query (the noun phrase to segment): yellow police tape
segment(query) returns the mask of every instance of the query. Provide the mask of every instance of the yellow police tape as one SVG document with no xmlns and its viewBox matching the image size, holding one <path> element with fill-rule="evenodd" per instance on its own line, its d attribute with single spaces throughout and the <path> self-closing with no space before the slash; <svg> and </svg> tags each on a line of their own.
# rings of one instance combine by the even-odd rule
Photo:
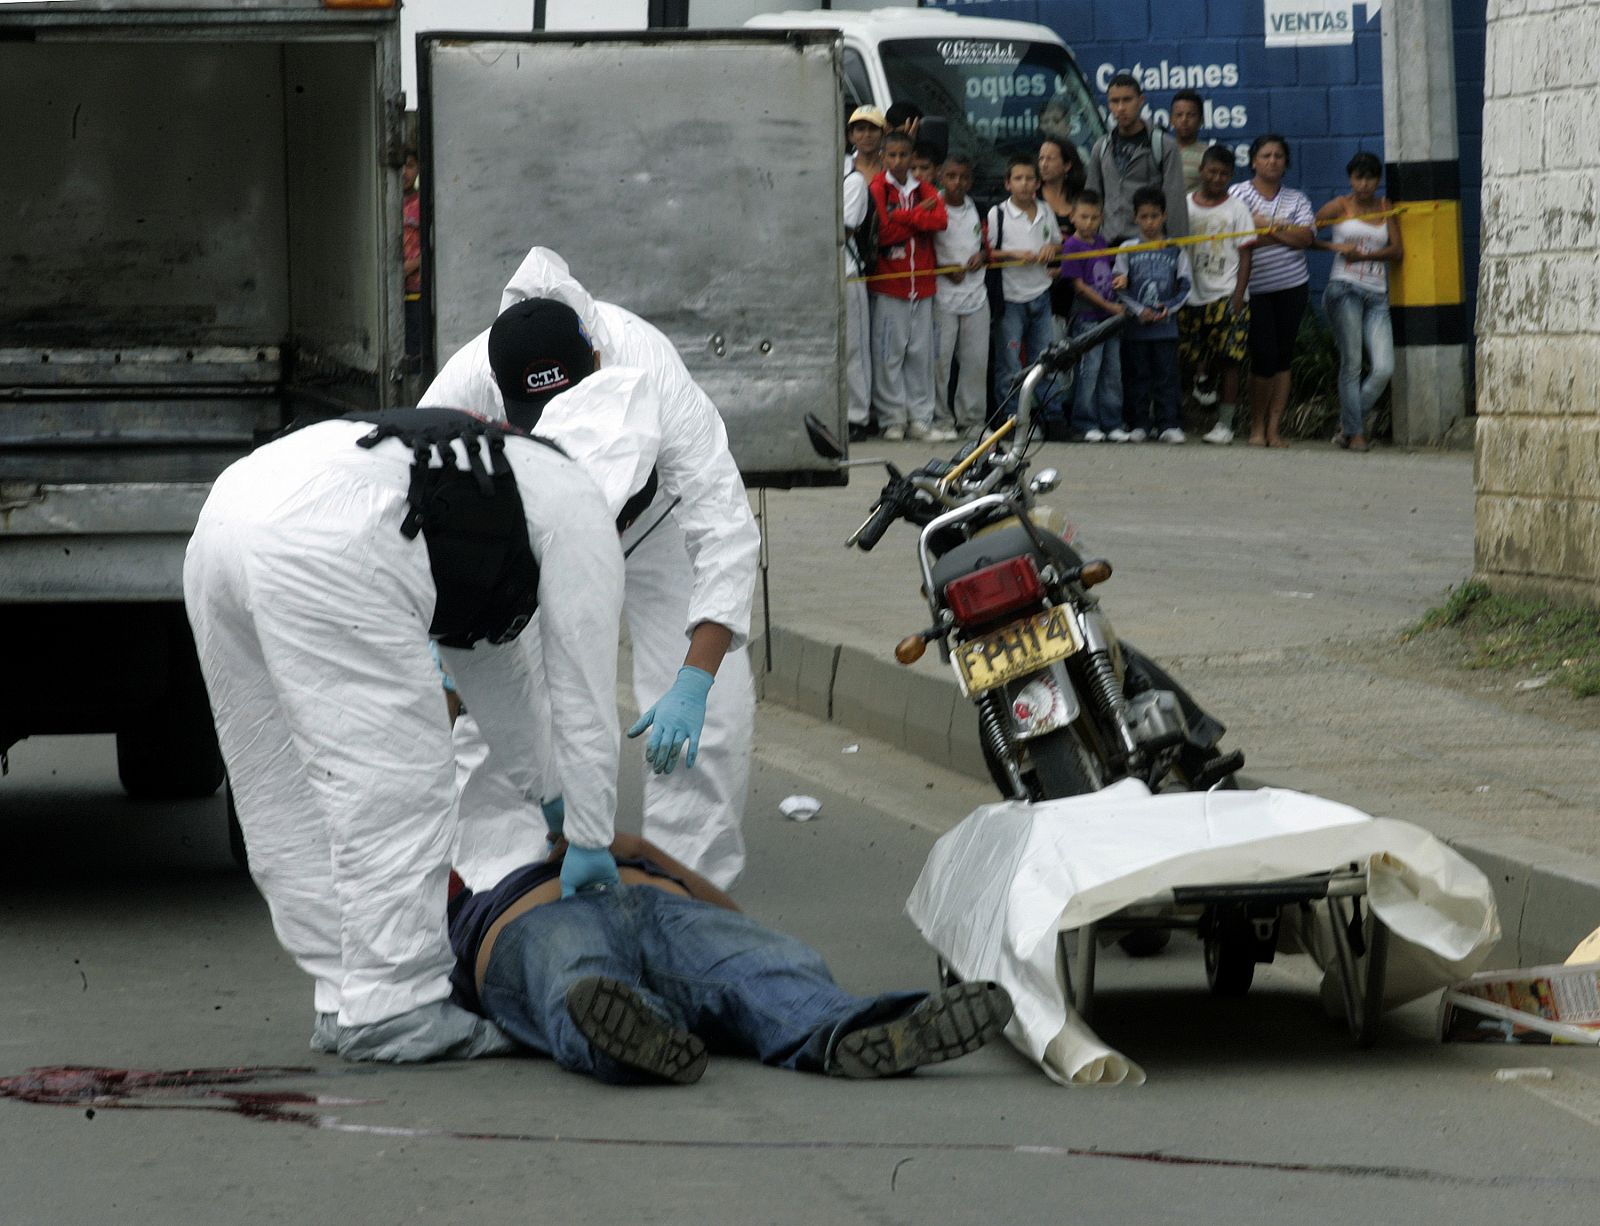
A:
<svg viewBox="0 0 1600 1226">
<path fill-rule="evenodd" d="M 1219 242 L 1268 234 L 1275 229 L 1292 228 L 1287 226 L 1268 227 L 1215 234 L 1164 239 L 1117 247 L 1073 253 L 1068 262 L 1057 258 L 1042 263 L 1051 265 L 1130 253 Z M 965 265 L 942 266 L 929 269 L 851 276 L 846 279 L 851 283 L 866 283 L 917 276 L 943 275 L 954 272 L 983 271 L 1036 265 L 1041 262 L 1030 260 L 992 261 L 970 271 Z M 1327 228 L 1343 221 L 1373 221 L 1403 214 L 1431 212 L 1456 206 L 1452 201 L 1426 201 L 1422 202 L 1404 202 L 1384 211 L 1342 218 L 1317 224 L 1316 228 Z"/>
</svg>

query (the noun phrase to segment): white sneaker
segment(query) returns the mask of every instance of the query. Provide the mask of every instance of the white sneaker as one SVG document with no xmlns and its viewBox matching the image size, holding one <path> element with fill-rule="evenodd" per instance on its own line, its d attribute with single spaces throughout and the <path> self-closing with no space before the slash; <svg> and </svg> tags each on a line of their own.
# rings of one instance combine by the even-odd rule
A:
<svg viewBox="0 0 1600 1226">
<path fill-rule="evenodd" d="M 1097 428 L 1086 431 L 1083 436 L 1083 441 L 1087 443 L 1099 443 L 1107 440 L 1107 434 Z"/>
<path fill-rule="evenodd" d="M 928 440 L 934 437 L 935 432 L 928 426 L 914 421 L 905 426 L 905 437 L 912 440 Z"/>
<path fill-rule="evenodd" d="M 1186 435 L 1181 428 L 1173 427 L 1162 431 L 1159 436 L 1159 441 L 1166 444 L 1178 445 L 1186 443 Z"/>
<path fill-rule="evenodd" d="M 880 438 L 885 441 L 891 441 L 895 442 L 902 441 L 906 436 L 906 428 L 898 425 L 884 427 L 880 433 Z"/>
<path fill-rule="evenodd" d="M 1211 384 L 1197 380 L 1192 389 L 1192 398 L 1197 405 L 1204 407 L 1210 407 L 1216 404 L 1219 398 L 1218 393 Z"/>
<path fill-rule="evenodd" d="M 1128 432 L 1128 441 L 1136 443 L 1143 443 L 1150 437 L 1144 428 L 1136 428 Z"/>
<path fill-rule="evenodd" d="M 1132 441 L 1132 435 L 1127 431 L 1120 428 L 1115 428 L 1108 432 L 1106 436 L 1111 442 L 1118 443 L 1124 443 Z"/>
<path fill-rule="evenodd" d="M 955 441 L 959 436 L 954 429 L 936 426 L 929 431 L 927 437 L 929 441 L 942 442 Z"/>
<path fill-rule="evenodd" d="M 1219 423 L 1202 437 L 1202 441 L 1209 444 L 1224 445 L 1230 445 L 1233 439 L 1233 430 Z"/>
</svg>

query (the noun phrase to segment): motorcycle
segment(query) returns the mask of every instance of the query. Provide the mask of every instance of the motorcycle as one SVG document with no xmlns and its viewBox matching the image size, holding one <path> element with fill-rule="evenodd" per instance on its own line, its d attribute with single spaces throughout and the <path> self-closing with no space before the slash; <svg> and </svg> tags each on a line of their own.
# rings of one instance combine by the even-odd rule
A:
<svg viewBox="0 0 1600 1226">
<path fill-rule="evenodd" d="M 1064 519 L 1036 502 L 1060 483 L 1055 469 L 1029 474 L 1034 400 L 1042 380 L 1072 371 L 1084 354 L 1125 324 L 1117 317 L 1046 350 L 1020 381 L 1015 415 L 948 461 L 935 459 L 908 474 L 883 461 L 889 477 L 868 517 L 844 544 L 870 552 L 898 519 L 920 528 L 917 550 L 922 588 L 933 624 L 904 638 L 894 650 L 897 661 L 910 666 L 935 642 L 967 699 L 977 706 L 984 759 L 1001 796 L 1029 801 L 1084 795 L 1127 777 L 1141 778 L 1152 791 L 1171 786 L 1197 790 L 1231 782 L 1244 761 L 1242 753 L 1221 753 L 1216 746 L 1224 730 L 1163 669 L 1118 638 L 1094 591 L 1114 573 L 1108 559 L 1083 557 L 1064 532 Z M 842 460 L 842 447 L 813 416 L 806 423 L 818 452 Z"/>
</svg>

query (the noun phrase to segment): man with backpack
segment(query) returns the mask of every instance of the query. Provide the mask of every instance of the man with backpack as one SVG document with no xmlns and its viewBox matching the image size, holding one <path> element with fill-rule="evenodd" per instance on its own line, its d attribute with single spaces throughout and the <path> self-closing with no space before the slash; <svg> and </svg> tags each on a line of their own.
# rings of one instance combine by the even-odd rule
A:
<svg viewBox="0 0 1600 1226">
<path fill-rule="evenodd" d="M 1135 192 L 1146 186 L 1161 189 L 1166 199 L 1167 237 L 1184 237 L 1188 233 L 1186 192 L 1182 151 L 1173 136 L 1149 125 L 1143 120 L 1144 94 L 1136 76 L 1121 72 L 1110 79 L 1106 96 L 1114 128 L 1094 144 L 1086 168 L 1086 187 L 1100 194 L 1104 203 L 1103 230 L 1114 247 L 1138 235 L 1132 201 Z"/>
<path fill-rule="evenodd" d="M 876 262 L 877 246 L 876 212 L 872 208 L 866 179 L 860 171 L 853 169 L 844 176 L 842 216 L 847 235 L 845 247 L 846 293 L 846 379 L 848 398 L 847 414 L 850 441 L 866 439 L 870 431 L 871 404 L 870 315 L 867 284 L 859 278 L 870 274 Z"/>
</svg>

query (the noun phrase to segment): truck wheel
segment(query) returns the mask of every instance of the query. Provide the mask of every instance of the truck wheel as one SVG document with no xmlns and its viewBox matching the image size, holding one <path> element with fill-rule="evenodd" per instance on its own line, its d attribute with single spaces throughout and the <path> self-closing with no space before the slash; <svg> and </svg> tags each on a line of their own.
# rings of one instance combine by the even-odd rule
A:
<svg viewBox="0 0 1600 1226">
<path fill-rule="evenodd" d="M 116 734 L 119 779 L 128 795 L 137 800 L 177 800 L 211 796 L 223 782 L 224 768 L 209 709 L 203 705 L 197 710 L 180 703 L 137 726 L 124 728 Z"/>
</svg>

